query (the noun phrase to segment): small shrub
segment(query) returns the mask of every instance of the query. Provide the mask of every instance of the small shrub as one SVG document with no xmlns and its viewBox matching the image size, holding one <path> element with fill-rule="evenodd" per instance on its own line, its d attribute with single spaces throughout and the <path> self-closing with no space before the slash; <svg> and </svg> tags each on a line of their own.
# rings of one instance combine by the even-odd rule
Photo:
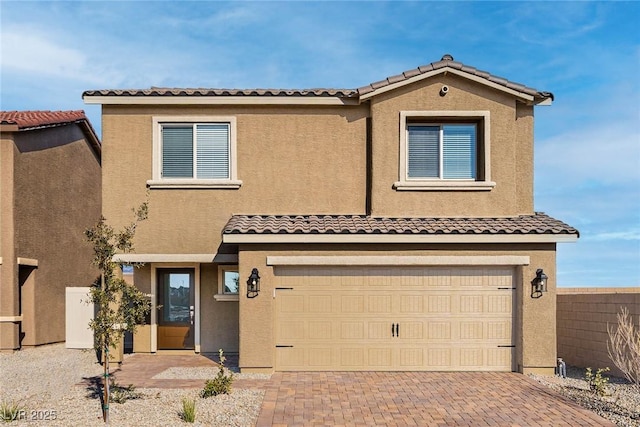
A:
<svg viewBox="0 0 640 427">
<path fill-rule="evenodd" d="M 128 400 L 141 399 L 144 395 L 142 393 L 135 391 L 135 386 L 132 384 L 126 387 L 121 386 L 115 383 L 115 382 L 112 378 L 111 382 L 111 386 L 110 401 L 121 404 L 125 403 Z"/>
<path fill-rule="evenodd" d="M 605 396 L 607 393 L 607 385 L 609 380 L 608 377 L 602 375 L 602 373 L 610 370 L 609 367 L 603 368 L 598 369 L 594 375 L 592 368 L 588 367 L 585 374 L 585 379 L 587 382 L 591 391 L 601 396 Z"/>
<path fill-rule="evenodd" d="M 219 350 L 220 367 L 217 375 L 214 379 L 206 381 L 204 389 L 201 391 L 200 396 L 206 398 L 219 395 L 220 394 L 229 394 L 231 391 L 231 386 L 234 378 L 232 373 L 225 373 L 224 366 L 224 362 L 226 359 L 223 354 L 223 349 Z"/>
<path fill-rule="evenodd" d="M 0 402 L 0 420 L 5 422 L 9 422 L 16 421 L 26 414 L 25 407 L 19 403 L 12 401 L 4 401 L 4 400 Z"/>
<path fill-rule="evenodd" d="M 637 330 L 627 308 L 623 306 L 617 316 L 617 326 L 615 330 L 607 324 L 608 339 L 607 346 L 609 356 L 611 360 L 632 384 L 633 382 L 640 390 L 640 317 Z"/>
<path fill-rule="evenodd" d="M 195 422 L 196 412 L 196 403 L 195 399 L 189 398 L 182 398 L 182 411 L 180 414 L 181 419 L 186 422 L 191 423 Z"/>
</svg>

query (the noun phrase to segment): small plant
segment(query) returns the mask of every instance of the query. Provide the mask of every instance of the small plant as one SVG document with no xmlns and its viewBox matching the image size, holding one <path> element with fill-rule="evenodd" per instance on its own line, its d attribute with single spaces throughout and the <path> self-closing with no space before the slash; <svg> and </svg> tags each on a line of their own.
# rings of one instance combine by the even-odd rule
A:
<svg viewBox="0 0 640 427">
<path fill-rule="evenodd" d="M 220 394 L 229 394 L 231 391 L 231 386 L 234 378 L 232 373 L 225 373 L 224 366 L 224 362 L 226 359 L 223 354 L 223 350 L 220 348 L 219 353 L 220 367 L 217 376 L 212 380 L 207 380 L 204 389 L 200 393 L 201 398 L 207 398 L 212 396 L 216 396 Z"/>
<path fill-rule="evenodd" d="M 608 338 L 607 346 L 609 357 L 615 365 L 625 376 L 630 382 L 635 384 L 640 390 L 640 317 L 637 329 L 627 307 L 622 307 L 621 312 L 617 314 L 617 326 L 615 329 L 607 325 Z"/>
<path fill-rule="evenodd" d="M 111 388 L 110 401 L 121 404 L 125 403 L 128 400 L 141 399 L 144 395 L 142 393 L 135 391 L 135 385 L 131 384 L 125 387 L 118 385 L 112 378 L 111 383 Z"/>
<path fill-rule="evenodd" d="M 2 400 L 0 403 L 0 420 L 7 422 L 17 421 L 23 417 L 26 412 L 24 406 L 14 401 L 6 401 Z"/>
<path fill-rule="evenodd" d="M 180 414 L 181 419 L 186 422 L 191 423 L 195 422 L 196 412 L 196 403 L 195 399 L 191 398 L 182 398 L 182 411 Z"/>
<path fill-rule="evenodd" d="M 585 379 L 588 384 L 591 391 L 601 396 L 605 396 L 607 393 L 607 386 L 609 379 L 608 377 L 602 375 L 602 373 L 610 370 L 609 367 L 603 368 L 598 369 L 594 375 L 592 368 L 588 367 L 585 374 Z"/>
</svg>

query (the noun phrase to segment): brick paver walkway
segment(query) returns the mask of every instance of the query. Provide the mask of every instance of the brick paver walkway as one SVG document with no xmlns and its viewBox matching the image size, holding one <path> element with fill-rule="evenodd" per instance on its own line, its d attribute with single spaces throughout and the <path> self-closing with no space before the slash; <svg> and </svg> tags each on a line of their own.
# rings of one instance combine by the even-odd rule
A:
<svg viewBox="0 0 640 427">
<path fill-rule="evenodd" d="M 615 425 L 591 412 L 580 407 L 527 377 L 516 373 L 475 372 L 471 373 L 413 372 L 340 372 L 298 373 L 274 373 L 270 380 L 237 379 L 232 386 L 236 389 L 257 388 L 266 390 L 257 426 L 377 426 L 604 426 Z M 115 375 L 117 383 L 121 385 L 133 384 L 140 388 L 202 388 L 205 380 L 171 379 L 152 379 L 155 375 L 171 367 L 218 366 L 208 357 L 192 355 L 147 355 L 137 354 L 127 358 Z M 231 357 L 226 366 L 233 366 L 236 361 Z"/>
<path fill-rule="evenodd" d="M 574 404 L 523 375 L 514 373 L 366 372 L 352 373 L 344 372 L 326 372 L 322 373 L 277 373 L 273 375 L 266 393 L 257 426 L 308 426 L 313 425 L 336 426 L 614 426 L 606 420 Z"/>
</svg>

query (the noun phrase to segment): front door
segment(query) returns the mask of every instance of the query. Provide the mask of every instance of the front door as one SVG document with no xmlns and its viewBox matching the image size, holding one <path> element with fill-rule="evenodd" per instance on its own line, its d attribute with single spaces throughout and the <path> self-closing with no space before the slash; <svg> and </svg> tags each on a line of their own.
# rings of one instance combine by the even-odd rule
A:
<svg viewBox="0 0 640 427">
<path fill-rule="evenodd" d="M 157 341 L 159 350 L 176 349 L 194 349 L 194 321 L 195 317 L 194 278 L 194 269 L 185 268 L 173 269 L 157 269 L 158 285 L 158 337 Z"/>
</svg>

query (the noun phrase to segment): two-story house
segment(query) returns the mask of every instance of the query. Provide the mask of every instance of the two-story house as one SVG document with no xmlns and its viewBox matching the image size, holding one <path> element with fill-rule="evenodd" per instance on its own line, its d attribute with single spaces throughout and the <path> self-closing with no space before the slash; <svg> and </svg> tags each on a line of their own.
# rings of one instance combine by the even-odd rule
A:
<svg viewBox="0 0 640 427">
<path fill-rule="evenodd" d="M 99 139 L 83 111 L 1 111 L 0 116 L 0 350 L 14 350 L 24 347 L 65 341 L 65 287 L 85 287 L 93 283 L 99 271 L 92 266 L 93 248 L 85 241 L 84 230 L 94 225 L 101 215 L 101 149 Z"/>
<path fill-rule="evenodd" d="M 555 243 L 578 239 L 578 230 L 533 209 L 534 106 L 551 104 L 554 96 L 476 69 L 445 55 L 441 60 L 357 89 L 194 89 L 96 90 L 83 93 L 85 103 L 103 105 L 103 213 L 112 224 L 125 225 L 131 218 L 131 208 L 149 196 L 150 218 L 138 227 L 134 253 L 117 256 L 122 262 L 145 262 L 144 267 L 135 270 L 135 284 L 151 297 L 150 326 L 141 328 L 134 340 L 136 351 L 159 352 L 172 349 L 238 352 L 242 371 L 266 372 L 289 370 L 487 370 L 552 373 L 556 362 L 555 315 Z"/>
</svg>

